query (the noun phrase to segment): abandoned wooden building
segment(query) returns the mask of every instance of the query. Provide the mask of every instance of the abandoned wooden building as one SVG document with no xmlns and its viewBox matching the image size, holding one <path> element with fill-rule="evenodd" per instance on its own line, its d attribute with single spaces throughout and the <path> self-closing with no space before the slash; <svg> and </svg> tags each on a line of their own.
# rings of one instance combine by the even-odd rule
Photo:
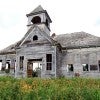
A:
<svg viewBox="0 0 100 100">
<path fill-rule="evenodd" d="M 32 77 L 36 76 L 44 78 L 53 77 L 58 77 L 62 76 L 69 77 L 79 76 L 84 77 L 100 77 L 100 37 L 95 36 L 87 33 L 85 32 L 76 32 L 74 33 L 57 35 L 55 34 L 50 35 L 50 24 L 52 21 L 49 16 L 46 10 L 45 10 L 40 6 L 37 7 L 37 8 L 30 13 L 26 15 L 28 19 L 28 25 L 27 23 L 28 30 L 27 32 L 21 40 L 14 44 L 9 46 L 6 48 L 0 51 L 0 67 L 1 65 L 0 75 L 9 75 L 7 74 L 17 77 Z"/>
</svg>

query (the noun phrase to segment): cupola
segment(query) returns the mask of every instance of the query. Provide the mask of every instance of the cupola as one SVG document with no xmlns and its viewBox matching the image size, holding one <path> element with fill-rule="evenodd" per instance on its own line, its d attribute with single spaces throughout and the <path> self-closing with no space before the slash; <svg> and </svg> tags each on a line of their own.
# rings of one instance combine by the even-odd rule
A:
<svg viewBox="0 0 100 100">
<path fill-rule="evenodd" d="M 28 29 L 32 26 L 36 25 L 39 26 L 39 27 L 47 32 L 47 30 L 50 34 L 50 23 L 52 22 L 46 10 L 44 10 L 41 6 L 40 4 L 38 7 L 33 10 L 33 11 L 26 15 L 28 18 L 28 24 L 27 25 Z"/>
</svg>

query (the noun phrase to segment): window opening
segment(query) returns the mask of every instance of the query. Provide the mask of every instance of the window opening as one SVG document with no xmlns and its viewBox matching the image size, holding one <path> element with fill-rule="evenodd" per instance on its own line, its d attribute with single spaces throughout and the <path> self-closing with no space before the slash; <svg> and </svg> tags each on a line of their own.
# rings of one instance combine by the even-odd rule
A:
<svg viewBox="0 0 100 100">
<path fill-rule="evenodd" d="M 10 66 L 11 62 L 12 61 L 8 60 L 7 59 L 6 64 L 5 72 L 8 73 L 10 72 Z"/>
<path fill-rule="evenodd" d="M 14 63 L 15 69 L 14 67 L 14 72 L 15 74 L 16 66 L 16 59 L 15 61 L 15 65 Z"/>
<path fill-rule="evenodd" d="M 2 70 L 2 60 L 0 60 L 0 70 Z"/>
<path fill-rule="evenodd" d="M 68 70 L 67 68 L 68 72 L 72 72 L 74 70 L 73 65 L 74 64 L 68 64 L 67 66 Z"/>
<path fill-rule="evenodd" d="M 34 36 L 33 37 L 33 41 L 38 40 L 38 36 L 36 35 Z"/>
<path fill-rule="evenodd" d="M 23 66 L 24 56 L 20 56 L 20 70 L 23 70 Z"/>
<path fill-rule="evenodd" d="M 82 64 L 83 68 L 83 71 L 89 71 L 88 68 L 88 64 Z"/>
<path fill-rule="evenodd" d="M 100 70 L 100 59 L 98 62 L 99 68 L 99 72 Z"/>
<path fill-rule="evenodd" d="M 52 70 L 52 54 L 46 54 L 46 61 L 47 65 L 46 70 Z"/>
<path fill-rule="evenodd" d="M 37 16 L 33 18 L 31 22 L 34 24 L 42 23 L 41 22 L 41 18 L 38 16 Z"/>
<path fill-rule="evenodd" d="M 97 65 L 90 65 L 90 70 L 92 71 L 95 70 L 93 71 L 97 70 L 98 70 L 98 69 Z"/>
</svg>

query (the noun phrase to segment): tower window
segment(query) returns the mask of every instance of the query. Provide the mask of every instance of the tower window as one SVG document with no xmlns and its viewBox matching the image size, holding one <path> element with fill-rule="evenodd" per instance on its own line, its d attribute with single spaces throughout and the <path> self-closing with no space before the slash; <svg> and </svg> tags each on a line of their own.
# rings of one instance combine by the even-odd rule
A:
<svg viewBox="0 0 100 100">
<path fill-rule="evenodd" d="M 34 36 L 33 37 L 33 41 L 38 40 L 38 36 L 36 35 Z"/>
<path fill-rule="evenodd" d="M 41 22 L 41 18 L 38 16 L 37 16 L 33 18 L 31 22 L 34 24 L 42 23 Z"/>
</svg>

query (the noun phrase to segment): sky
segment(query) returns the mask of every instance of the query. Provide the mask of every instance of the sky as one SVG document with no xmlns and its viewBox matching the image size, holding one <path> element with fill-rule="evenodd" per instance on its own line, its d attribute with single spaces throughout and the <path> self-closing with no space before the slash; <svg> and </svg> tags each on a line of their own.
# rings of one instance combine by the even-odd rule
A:
<svg viewBox="0 0 100 100">
<path fill-rule="evenodd" d="M 27 24 L 28 18 L 27 20 L 26 14 L 30 13 L 33 10 L 39 5 L 40 5 L 47 11 L 49 15 L 52 20 L 51 27 L 51 34 L 54 33 L 59 34 L 63 34 L 83 31 L 92 34 L 96 36 L 100 36 L 100 0 L 0 0 L 0 49 L 2 49 L 20 40 L 24 35 L 27 31 Z"/>
</svg>

